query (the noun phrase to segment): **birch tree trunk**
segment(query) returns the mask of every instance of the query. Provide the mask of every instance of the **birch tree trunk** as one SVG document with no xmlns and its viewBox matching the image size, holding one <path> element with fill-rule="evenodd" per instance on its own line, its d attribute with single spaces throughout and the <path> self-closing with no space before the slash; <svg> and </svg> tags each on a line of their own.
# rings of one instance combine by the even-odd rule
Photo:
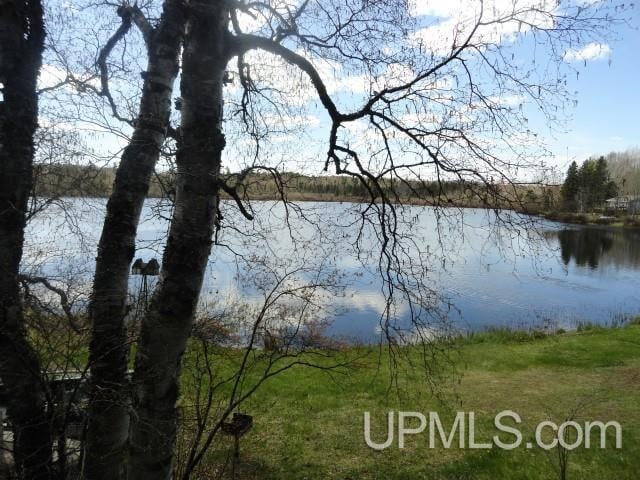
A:
<svg viewBox="0 0 640 480">
<path fill-rule="evenodd" d="M 135 241 L 139 219 L 150 181 L 168 127 L 173 87 L 178 71 L 179 52 L 184 28 L 184 8 L 182 0 L 168 0 L 164 3 L 161 23 L 147 35 L 148 64 L 138 116 L 131 141 L 124 151 L 117 171 L 112 193 L 108 201 L 106 216 L 98 248 L 91 303 L 92 335 L 90 350 L 91 380 L 91 396 L 84 469 L 84 476 L 90 480 L 114 480 L 124 474 L 125 447 L 128 435 L 130 395 L 127 378 L 128 348 L 124 320 L 128 287 L 129 268 L 135 252 Z"/>
<path fill-rule="evenodd" d="M 129 480 L 158 479 L 171 479 L 177 424 L 176 402 L 178 397 L 181 360 L 190 331 L 211 247 L 214 224 L 218 206 L 218 180 L 224 137 L 221 131 L 222 115 L 223 76 L 228 59 L 224 43 L 229 15 L 226 0 L 193 0 L 189 6 L 183 58 L 181 88 L 182 102 L 181 138 L 178 146 L 177 161 L 178 169 L 175 204 L 159 282 L 152 298 L 148 314 L 144 320 L 138 345 L 133 383 L 133 410 L 130 438 L 128 476 Z"/>
<path fill-rule="evenodd" d="M 51 477 L 51 442 L 50 425 L 45 411 L 44 390 L 38 356 L 27 342 L 18 275 L 22 254 L 28 201 L 32 188 L 32 170 L 34 154 L 34 136 L 37 126 L 38 112 L 37 79 L 40 70 L 45 35 L 42 6 L 38 0 L 0 0 L 0 80 L 3 88 L 0 103 L 0 376 L 7 394 L 8 414 L 14 429 L 14 458 L 19 478 L 43 480 Z"/>
</svg>

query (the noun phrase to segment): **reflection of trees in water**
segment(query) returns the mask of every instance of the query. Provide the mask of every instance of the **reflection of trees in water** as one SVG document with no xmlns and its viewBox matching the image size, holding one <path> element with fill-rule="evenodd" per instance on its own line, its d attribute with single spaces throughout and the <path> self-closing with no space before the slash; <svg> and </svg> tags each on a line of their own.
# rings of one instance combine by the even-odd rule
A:
<svg viewBox="0 0 640 480">
<path fill-rule="evenodd" d="M 600 257 L 610 250 L 613 245 L 612 232 L 585 229 L 583 230 L 565 230 L 558 232 L 558 238 L 560 243 L 562 259 L 567 265 L 573 257 L 576 264 L 582 266 L 587 266 L 597 269 Z"/>
<path fill-rule="evenodd" d="M 556 237 L 559 242 L 563 262 L 568 265 L 572 259 L 578 266 L 587 266 L 593 269 L 609 265 L 617 267 L 631 267 L 640 268 L 640 232 L 634 231 L 613 230 L 590 228 L 564 230 L 549 232 L 549 237 Z"/>
</svg>

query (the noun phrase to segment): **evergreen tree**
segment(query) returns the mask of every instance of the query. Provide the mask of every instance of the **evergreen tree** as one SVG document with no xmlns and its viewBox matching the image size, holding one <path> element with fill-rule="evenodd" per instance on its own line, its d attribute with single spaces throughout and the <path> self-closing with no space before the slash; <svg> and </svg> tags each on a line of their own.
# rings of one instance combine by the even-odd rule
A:
<svg viewBox="0 0 640 480">
<path fill-rule="evenodd" d="M 610 198 L 608 189 L 610 181 L 610 176 L 605 158 L 601 156 L 595 163 L 593 190 L 592 193 L 594 204 L 593 206 L 597 206 L 602 205 L 607 198 Z"/>
<path fill-rule="evenodd" d="M 579 168 L 575 160 L 570 166 L 567 172 L 567 176 L 561 190 L 563 202 L 565 209 L 572 211 L 586 211 L 591 210 L 602 205 L 607 198 L 615 197 L 618 192 L 618 187 L 616 183 L 611 180 L 606 160 L 603 156 L 598 159 L 587 159 Z"/>
<path fill-rule="evenodd" d="M 588 158 L 580 167 L 579 172 L 580 186 L 578 196 L 578 207 L 580 211 L 588 211 L 594 206 L 594 190 L 597 184 L 596 177 L 596 166 L 594 161 Z"/>
<path fill-rule="evenodd" d="M 575 211 L 577 203 L 577 198 L 580 188 L 581 179 L 580 178 L 577 162 L 573 161 L 568 169 L 566 178 L 561 191 L 563 202 L 566 209 Z"/>
</svg>

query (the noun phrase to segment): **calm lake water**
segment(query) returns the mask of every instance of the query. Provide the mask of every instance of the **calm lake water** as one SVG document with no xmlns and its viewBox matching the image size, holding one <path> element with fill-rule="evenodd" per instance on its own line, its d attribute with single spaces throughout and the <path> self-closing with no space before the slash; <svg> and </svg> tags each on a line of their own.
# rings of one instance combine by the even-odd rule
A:
<svg viewBox="0 0 640 480">
<path fill-rule="evenodd" d="M 411 230 L 416 239 L 415 251 L 407 251 L 410 257 L 421 250 L 428 266 L 426 280 L 442 300 L 441 304 L 453 304 L 447 315 L 457 328 L 476 330 L 491 326 L 530 327 L 550 322 L 555 326 L 571 328 L 584 321 L 604 323 L 640 313 L 640 232 L 593 227 L 581 227 L 548 222 L 538 223 L 533 234 L 520 223 L 526 219 L 516 216 L 517 225 L 499 226 L 495 214 L 478 210 L 454 209 L 437 212 L 428 207 L 410 207 L 403 214 L 411 225 L 400 232 Z M 281 205 L 270 202 L 256 202 L 256 222 L 241 219 L 232 205 L 224 204 L 223 224 L 237 227 L 223 230 L 208 267 L 201 302 L 205 306 L 230 298 L 259 302 L 262 294 L 253 281 L 261 278 L 268 283 L 263 271 L 255 273 L 241 259 L 252 255 L 278 262 L 279 268 L 305 267 L 322 258 L 345 274 L 343 293 L 332 298 L 330 333 L 367 340 L 375 339 L 379 331 L 379 319 L 385 305 L 380 278 L 375 269 L 377 264 L 372 230 L 365 228 L 358 237 L 361 205 L 334 203 L 302 203 L 304 218 L 296 210 L 285 211 Z M 66 201 L 66 210 L 54 206 L 32 221 L 28 229 L 24 269 L 72 281 L 81 306 L 90 279 L 105 203 L 103 199 L 73 199 Z M 146 260 L 160 257 L 170 209 L 154 199 L 145 204 L 136 255 Z M 395 314 L 401 324 L 409 312 L 401 306 Z M 132 278 L 132 291 L 139 289 L 139 279 Z"/>
</svg>

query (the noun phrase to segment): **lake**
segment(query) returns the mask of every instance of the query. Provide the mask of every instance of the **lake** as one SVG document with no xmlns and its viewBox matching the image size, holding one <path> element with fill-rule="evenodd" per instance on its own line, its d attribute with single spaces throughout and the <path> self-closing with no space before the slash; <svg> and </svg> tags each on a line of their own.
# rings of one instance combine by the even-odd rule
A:
<svg viewBox="0 0 640 480">
<path fill-rule="evenodd" d="M 416 242 L 406 252 L 407 265 L 420 256 L 424 262 L 424 279 L 437 296 L 432 305 L 446 312 L 449 323 L 459 330 L 476 330 L 496 326 L 523 328 L 545 325 L 574 329 L 580 322 L 609 323 L 640 312 L 640 231 L 560 224 L 533 219 L 506 212 L 499 214 L 470 209 L 435 209 L 428 207 L 408 207 L 402 212 L 407 224 L 398 231 L 404 237 L 410 232 Z M 222 308 L 222 302 L 241 301 L 257 304 L 263 297 L 262 289 L 271 285 L 266 271 L 299 268 L 303 273 L 295 277 L 298 282 L 310 279 L 316 266 L 339 270 L 341 290 L 324 296 L 328 308 L 323 310 L 331 334 L 367 341 L 376 340 L 380 331 L 379 323 L 386 304 L 377 267 L 376 233 L 370 226 L 360 229 L 363 206 L 349 203 L 300 203 L 301 209 L 285 209 L 275 202 L 257 202 L 253 204 L 256 220 L 252 222 L 240 217 L 233 205 L 225 202 L 222 209 L 223 227 L 208 266 L 200 307 Z M 66 199 L 63 206 L 53 206 L 33 219 L 28 227 L 23 269 L 28 272 L 47 275 L 72 284 L 77 306 L 85 305 L 106 199 Z M 144 207 L 136 256 L 147 260 L 154 256 L 160 260 L 171 208 L 157 200 L 148 200 Z M 401 303 L 392 313 L 399 325 L 406 324 L 409 312 Z M 141 283 L 139 277 L 132 277 L 131 293 L 139 293 Z M 254 271 L 255 263 L 265 263 Z"/>
</svg>

